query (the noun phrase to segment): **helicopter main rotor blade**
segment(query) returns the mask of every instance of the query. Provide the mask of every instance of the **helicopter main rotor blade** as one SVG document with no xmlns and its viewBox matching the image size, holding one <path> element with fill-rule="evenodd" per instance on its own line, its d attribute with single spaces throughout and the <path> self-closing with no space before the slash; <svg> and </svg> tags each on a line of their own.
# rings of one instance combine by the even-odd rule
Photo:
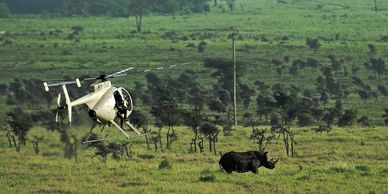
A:
<svg viewBox="0 0 388 194">
<path fill-rule="evenodd" d="M 117 72 L 113 73 L 106 75 L 108 74 L 104 74 L 104 73 L 94 77 L 88 77 L 82 78 L 82 81 L 99 80 L 105 80 L 109 78 L 112 78 L 122 76 L 122 74 L 124 74 L 129 71 L 133 69 L 134 69 L 134 67 L 130 67 L 125 69 L 124 69 Z"/>
<path fill-rule="evenodd" d="M 130 67 L 128 68 L 117 72 L 107 75 L 106 78 L 108 78 L 115 77 L 125 73 L 126 72 L 131 70 L 135 68 L 134 67 Z"/>
<path fill-rule="evenodd" d="M 143 70 L 130 72 L 123 74 L 119 75 L 122 76 L 131 74 L 144 73 L 145 73 L 153 71 L 158 71 L 163 70 L 170 69 L 185 65 L 191 64 L 191 62 L 186 62 L 188 63 L 177 64 L 166 66 L 151 68 Z"/>
</svg>

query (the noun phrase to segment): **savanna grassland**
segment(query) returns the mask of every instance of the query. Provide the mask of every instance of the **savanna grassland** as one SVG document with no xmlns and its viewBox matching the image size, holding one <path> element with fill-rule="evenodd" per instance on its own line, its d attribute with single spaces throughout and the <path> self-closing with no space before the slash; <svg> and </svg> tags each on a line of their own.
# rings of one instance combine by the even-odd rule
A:
<svg viewBox="0 0 388 194">
<path fill-rule="evenodd" d="M 287 73 L 291 63 L 284 64 L 284 74 L 279 77 L 272 61 L 288 56 L 291 60 L 313 58 L 323 65 L 331 65 L 327 55 L 334 55 L 343 62 L 336 79 L 351 82 L 351 76 L 358 76 L 375 91 L 378 85 L 387 85 L 388 79 L 386 73 L 381 76 L 363 66 L 372 57 L 378 57 L 388 61 L 388 3 L 378 0 L 379 12 L 374 11 L 373 1 L 357 0 L 324 1 L 306 0 L 277 1 L 273 0 L 238 0 L 236 11 L 229 12 L 225 1 L 220 1 L 218 8 L 211 7 L 211 11 L 203 14 L 181 14 L 169 15 L 149 14 L 144 17 L 142 33 L 136 33 L 134 17 L 125 18 L 84 16 L 63 17 L 49 14 L 35 15 L 16 15 L 0 20 L 0 46 L 0 84 L 7 84 L 16 78 L 49 80 L 115 71 L 132 66 L 139 69 L 191 62 L 191 65 L 162 72 L 173 76 L 186 69 L 195 69 L 202 87 L 210 89 L 215 82 L 209 69 L 203 67 L 203 60 L 210 57 L 231 58 L 231 41 L 228 35 L 238 27 L 240 35 L 237 41 L 237 63 L 247 64 L 247 71 L 241 79 L 252 87 L 257 80 L 272 85 L 276 83 L 293 84 L 301 88 L 312 89 L 321 70 L 310 68 L 300 69 L 297 77 Z M 219 152 L 257 150 L 257 144 L 250 139 L 251 128 L 239 126 L 234 128 L 231 136 L 218 135 L 217 154 L 209 153 L 206 140 L 204 153 L 191 153 L 189 144 L 193 135 L 192 130 L 184 126 L 176 127 L 178 138 L 169 149 L 160 150 L 148 149 L 143 137 L 131 141 L 134 154 L 132 158 L 115 160 L 109 156 L 106 162 L 99 157 L 93 157 L 95 150 L 78 143 L 77 159 L 63 159 L 63 146 L 58 132 L 50 132 L 40 126 L 34 126 L 27 136 L 41 135 L 45 137 L 40 144 L 40 155 L 35 155 L 31 142 L 21 148 L 20 154 L 10 147 L 4 134 L 0 133 L 0 193 L 388 193 L 388 131 L 381 116 L 388 103 L 387 97 L 382 95 L 364 101 L 353 91 L 343 102 L 344 107 L 357 109 L 359 116 L 368 116 L 372 124 L 368 126 L 335 127 L 330 133 L 316 133 L 308 127 L 293 126 L 296 136 L 296 155 L 292 157 L 286 156 L 282 139 L 273 140 L 267 148 L 270 157 L 281 158 L 275 170 L 260 168 L 260 174 L 245 173 L 228 175 L 218 169 Z M 135 74 L 128 77 L 117 78 L 113 82 L 132 90 L 135 81 L 146 82 L 143 74 Z M 80 138 L 88 132 L 89 124 L 70 127 L 69 129 Z M 2 94 L 0 98 L 0 113 L 5 113 L 16 105 L 6 105 L 6 97 Z M 321 45 L 318 49 L 310 49 L 306 44 L 307 38 L 318 38 Z M 107 130 L 110 135 L 108 141 L 121 141 L 122 137 L 114 128 Z M 167 159 L 171 168 L 159 169 L 161 162 Z M 206 43 L 205 49 L 199 53 L 197 45 L 202 42 Z M 83 28 L 74 38 L 74 27 Z M 252 104 L 246 111 L 254 112 L 256 107 Z M 371 53 L 368 44 L 374 44 L 375 52 Z M 350 84 L 350 91 L 358 90 L 357 86 Z M 140 103 L 134 107 L 143 108 L 147 105 Z M 328 105 L 335 104 L 334 99 L 330 99 Z M 240 119 L 244 112 L 239 112 Z M 244 108 L 239 104 L 239 110 Z"/>
<path fill-rule="evenodd" d="M 94 150 L 81 145 L 77 161 L 63 159 L 62 147 L 57 134 L 47 132 L 43 129 L 35 128 L 32 133 L 45 134 L 45 139 L 41 144 L 42 155 L 33 154 L 32 144 L 28 145 L 17 155 L 13 149 L 7 147 L 6 139 L 2 138 L 0 170 L 1 169 L 0 183 L 3 193 L 152 193 L 286 193 L 384 193 L 388 192 L 386 185 L 388 180 L 387 153 L 387 135 L 386 128 L 380 127 L 363 128 L 357 127 L 345 129 L 335 128 L 330 134 L 313 132 L 308 128 L 298 128 L 297 146 L 296 150 L 297 156 L 292 158 L 285 155 L 282 141 L 276 140 L 268 147 L 269 157 L 281 158 L 275 170 L 260 168 L 258 174 L 247 173 L 243 174 L 234 173 L 229 175 L 219 170 L 218 161 L 220 155 L 215 155 L 207 151 L 203 153 L 190 153 L 189 144 L 192 134 L 186 127 L 178 127 L 179 137 L 170 150 L 158 151 L 148 150 L 143 138 L 135 140 L 133 148 L 134 155 L 132 159 L 113 160 L 110 156 L 105 163 L 99 157 L 91 158 L 94 154 Z M 219 135 L 219 141 L 216 146 L 219 151 L 224 153 L 230 150 L 253 150 L 258 149 L 253 141 L 249 141 L 250 129 L 237 127 L 231 136 Z M 159 169 L 160 162 L 167 158 L 171 168 Z M 117 137 L 117 131 L 112 128 L 110 134 Z"/>
</svg>

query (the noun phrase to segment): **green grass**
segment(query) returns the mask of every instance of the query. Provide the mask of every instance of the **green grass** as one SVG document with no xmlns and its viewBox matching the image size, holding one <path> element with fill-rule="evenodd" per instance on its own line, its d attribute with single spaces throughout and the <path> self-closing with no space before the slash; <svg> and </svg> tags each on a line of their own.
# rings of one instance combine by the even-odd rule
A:
<svg viewBox="0 0 388 194">
<path fill-rule="evenodd" d="M 179 140 L 174 143 L 171 150 L 163 152 L 146 149 L 144 138 L 134 140 L 133 150 L 135 154 L 134 158 L 114 160 L 109 156 L 106 163 L 101 159 L 92 157 L 94 150 L 80 147 L 78 161 L 63 159 L 62 154 L 63 145 L 59 141 L 59 134 L 45 131 L 39 128 L 33 129 L 32 134 L 40 134 L 46 137 L 41 145 L 42 154 L 38 155 L 33 154 L 32 144 L 27 144 L 18 155 L 12 148 L 7 148 L 6 138 L 2 135 L 0 141 L 2 159 L 0 161 L 0 189 L 6 193 L 100 193 L 216 193 L 222 192 L 227 193 L 257 193 L 261 192 L 270 193 L 366 193 L 370 192 L 383 193 L 388 192 L 386 185 L 388 168 L 387 164 L 388 154 L 387 148 L 388 134 L 386 128 L 361 128 L 357 127 L 350 129 L 335 128 L 330 134 L 322 134 L 314 132 L 307 128 L 298 128 L 296 139 L 297 156 L 293 158 L 285 156 L 281 141 L 276 141 L 268 146 L 269 156 L 281 158 L 275 170 L 260 168 L 259 174 L 246 173 L 242 174 L 234 173 L 229 175 L 219 170 L 218 163 L 219 157 L 207 151 L 203 153 L 189 153 L 189 143 L 192 134 L 186 127 L 177 127 Z M 231 136 L 220 135 L 217 146 L 219 152 L 253 150 L 257 148 L 249 138 L 250 128 L 236 128 Z M 108 130 L 111 135 L 111 141 L 123 139 L 114 128 Z M 166 159 L 171 163 L 171 168 L 159 169 L 160 162 Z M 142 155 L 154 155 L 153 159 L 143 159 Z M 79 128 L 77 134 L 84 134 L 87 129 Z M 52 156 L 43 155 L 51 152 Z"/>
</svg>

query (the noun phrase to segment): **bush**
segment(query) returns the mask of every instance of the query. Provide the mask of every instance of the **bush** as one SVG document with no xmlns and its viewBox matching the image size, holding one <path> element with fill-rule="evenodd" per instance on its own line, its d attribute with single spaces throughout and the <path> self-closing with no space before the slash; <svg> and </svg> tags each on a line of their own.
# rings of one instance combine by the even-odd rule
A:
<svg viewBox="0 0 388 194">
<path fill-rule="evenodd" d="M 172 167 L 170 163 L 166 157 L 165 159 L 160 162 L 159 166 L 159 170 L 164 169 L 170 169 Z"/>
<path fill-rule="evenodd" d="M 350 126 L 356 123 L 357 117 L 357 111 L 352 109 L 345 110 L 345 113 L 342 115 L 341 116 L 338 121 L 338 126 L 342 127 L 346 126 Z"/>
<path fill-rule="evenodd" d="M 366 165 L 358 165 L 354 167 L 357 171 L 362 172 L 367 172 L 371 169 Z"/>
<path fill-rule="evenodd" d="M 358 123 L 364 126 L 369 126 L 370 125 L 369 118 L 367 116 L 363 116 L 357 120 Z"/>
<path fill-rule="evenodd" d="M 315 121 L 315 119 L 311 114 L 307 113 L 303 113 L 299 115 L 298 116 L 298 125 L 301 126 L 306 126 L 313 125 Z"/>
<path fill-rule="evenodd" d="M 206 47 L 207 43 L 203 41 L 201 41 L 198 46 L 198 52 L 200 53 L 204 52 Z"/>
<path fill-rule="evenodd" d="M 307 38 L 306 41 L 306 45 L 311 49 L 315 50 L 319 49 L 321 45 L 320 44 L 318 39 L 316 38 Z"/>
<path fill-rule="evenodd" d="M 216 178 L 213 172 L 208 169 L 207 169 L 203 171 L 202 170 L 199 180 L 203 182 L 214 182 Z"/>
</svg>

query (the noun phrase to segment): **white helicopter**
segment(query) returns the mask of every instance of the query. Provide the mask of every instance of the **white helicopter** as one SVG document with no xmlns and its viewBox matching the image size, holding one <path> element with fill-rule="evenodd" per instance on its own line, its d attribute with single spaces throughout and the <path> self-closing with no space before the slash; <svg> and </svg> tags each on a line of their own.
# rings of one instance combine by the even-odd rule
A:
<svg viewBox="0 0 388 194">
<path fill-rule="evenodd" d="M 58 106 L 57 110 L 63 109 L 67 109 L 69 122 L 71 125 L 72 119 L 72 108 L 81 105 L 86 104 L 89 109 L 88 113 L 90 117 L 94 122 L 92 127 L 90 130 L 89 135 L 91 134 L 94 127 L 98 124 L 102 124 L 103 126 L 112 124 L 123 133 L 126 137 L 128 139 L 144 136 L 150 133 L 144 134 L 140 133 L 128 120 L 128 115 L 129 117 L 133 110 L 133 103 L 132 98 L 128 91 L 125 88 L 112 86 L 111 82 L 107 79 L 127 75 L 129 71 L 135 68 L 131 67 L 108 75 L 103 74 L 96 77 L 84 78 L 81 81 L 98 80 L 101 82 L 91 85 L 94 87 L 94 91 L 79 98 L 71 102 L 66 85 L 75 84 L 79 87 L 81 87 L 81 82 L 79 78 L 75 79 L 75 81 L 64 81 L 53 83 L 49 83 L 45 82 L 43 83 L 45 91 L 49 92 L 49 87 L 62 86 L 63 92 L 66 100 L 66 104 L 61 106 L 61 95 L 59 92 L 57 102 Z M 137 135 L 131 136 L 123 129 L 123 125 L 124 121 Z M 120 126 L 114 121 L 118 119 L 121 121 Z M 58 122 L 58 110 L 56 116 L 56 122 Z M 96 140 L 83 142 L 84 143 L 88 143 L 96 141 Z M 146 72 L 151 71 L 151 69 L 141 71 Z"/>
</svg>

